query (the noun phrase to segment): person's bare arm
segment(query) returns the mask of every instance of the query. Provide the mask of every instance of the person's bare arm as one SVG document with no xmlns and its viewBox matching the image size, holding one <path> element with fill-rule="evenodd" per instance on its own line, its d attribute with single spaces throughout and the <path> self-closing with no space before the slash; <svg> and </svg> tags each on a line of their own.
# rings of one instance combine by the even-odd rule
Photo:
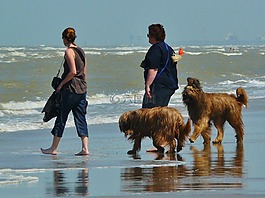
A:
<svg viewBox="0 0 265 198">
<path fill-rule="evenodd" d="M 152 96 L 151 97 L 151 92 L 150 87 L 154 80 L 157 74 L 158 70 L 159 69 L 150 69 L 149 68 L 148 73 L 145 86 L 145 90 L 148 97 L 151 98 Z"/>
<path fill-rule="evenodd" d="M 73 50 L 73 49 L 68 48 L 65 52 L 66 61 L 67 61 L 69 68 L 69 73 L 67 75 L 59 85 L 56 90 L 58 92 L 60 91 L 63 86 L 64 85 L 73 78 L 76 74 L 75 58 L 75 54 Z"/>
</svg>

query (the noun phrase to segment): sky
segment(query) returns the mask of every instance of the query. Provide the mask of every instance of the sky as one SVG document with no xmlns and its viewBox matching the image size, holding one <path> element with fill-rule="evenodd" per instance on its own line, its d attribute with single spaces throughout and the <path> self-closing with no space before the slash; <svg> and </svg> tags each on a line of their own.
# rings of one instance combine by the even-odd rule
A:
<svg viewBox="0 0 265 198">
<path fill-rule="evenodd" d="M 76 43 L 83 46 L 144 45 L 149 45 L 146 36 L 149 24 L 160 23 L 165 27 L 166 33 L 166 42 L 171 44 L 186 43 L 198 43 L 208 42 L 209 44 L 219 42 L 223 42 L 233 38 L 238 41 L 257 41 L 259 38 L 265 45 L 265 25 L 264 21 L 265 17 L 265 1 L 261 0 L 70 0 L 0 0 L 1 9 L 0 16 L 0 46 L 37 46 L 41 45 L 50 46 L 62 46 L 61 32 L 67 27 L 75 27 L 77 36 Z"/>
</svg>

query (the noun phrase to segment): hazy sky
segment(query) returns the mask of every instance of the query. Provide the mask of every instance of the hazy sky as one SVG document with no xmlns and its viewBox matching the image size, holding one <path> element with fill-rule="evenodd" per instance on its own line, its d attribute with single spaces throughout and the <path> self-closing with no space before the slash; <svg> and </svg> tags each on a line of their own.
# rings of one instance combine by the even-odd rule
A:
<svg viewBox="0 0 265 198">
<path fill-rule="evenodd" d="M 148 26 L 153 23 L 162 23 L 165 27 L 167 36 L 166 41 L 170 43 L 201 41 L 224 41 L 228 35 L 233 35 L 237 36 L 238 40 L 255 40 L 265 35 L 265 1 L 263 0 L 70 0 L 0 0 L 1 7 L 0 18 L 0 23 L 1 27 L 0 34 L 0 46 L 13 45 L 28 46 L 43 45 L 62 46 L 61 33 L 66 27 L 71 26 L 75 28 L 77 33 L 77 38 L 76 42 L 80 45 L 96 46 L 99 45 L 115 45 L 148 44 L 146 36 Z"/>
</svg>

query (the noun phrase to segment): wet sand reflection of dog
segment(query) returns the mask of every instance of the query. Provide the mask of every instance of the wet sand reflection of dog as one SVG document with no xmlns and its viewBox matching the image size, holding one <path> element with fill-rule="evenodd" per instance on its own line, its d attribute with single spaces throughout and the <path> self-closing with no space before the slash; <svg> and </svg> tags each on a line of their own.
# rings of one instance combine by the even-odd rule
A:
<svg viewBox="0 0 265 198">
<path fill-rule="evenodd" d="M 243 168 L 242 170 L 243 165 L 244 155 L 243 144 L 238 144 L 236 145 L 236 149 L 235 156 L 231 158 L 232 157 L 227 155 L 229 155 L 229 153 L 225 154 L 224 148 L 222 144 L 214 144 L 215 149 L 216 147 L 217 153 L 215 154 L 212 152 L 210 144 L 205 144 L 203 150 L 200 151 L 195 148 L 197 147 L 191 146 L 190 149 L 191 149 L 194 161 L 193 166 L 194 175 L 197 176 L 209 176 L 213 175 L 218 176 L 231 175 L 235 177 L 242 177 L 243 173 Z"/>
<path fill-rule="evenodd" d="M 148 168 L 142 168 L 138 167 L 122 169 L 121 176 L 121 191 L 137 193 L 138 192 L 171 192 L 195 189 L 193 190 L 210 190 L 231 188 L 234 189 L 242 188 L 243 186 L 242 182 L 237 178 L 242 178 L 243 174 L 243 165 L 244 155 L 243 144 L 237 144 L 234 152 L 225 152 L 222 144 L 217 144 L 212 147 L 217 151 L 212 151 L 211 144 L 204 144 L 202 150 L 198 150 L 195 146 L 191 146 L 190 148 L 193 159 L 192 165 L 186 164 L 188 165 L 168 166 L 163 166 Z M 179 154 L 176 159 L 185 162 Z M 166 154 L 165 158 L 170 158 Z"/>
</svg>

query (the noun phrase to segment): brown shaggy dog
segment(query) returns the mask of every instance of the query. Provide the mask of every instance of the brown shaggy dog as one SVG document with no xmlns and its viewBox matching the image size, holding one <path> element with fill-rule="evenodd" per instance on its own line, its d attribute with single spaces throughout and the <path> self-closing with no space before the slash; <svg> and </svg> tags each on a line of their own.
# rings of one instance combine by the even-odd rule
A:
<svg viewBox="0 0 265 198">
<path fill-rule="evenodd" d="M 182 96 L 183 102 L 187 107 L 190 117 L 193 122 L 194 126 L 194 132 L 190 138 L 190 142 L 193 143 L 198 137 L 201 133 L 205 144 L 209 143 L 211 139 L 211 121 L 218 131 L 217 136 L 213 143 L 221 143 L 223 139 L 224 134 L 224 130 L 223 128 L 226 121 L 235 129 L 237 142 L 242 142 L 244 137 L 244 133 L 243 124 L 241 113 L 243 104 L 247 107 L 248 100 L 246 92 L 243 88 L 237 88 L 236 93 L 236 97 L 234 94 L 218 93 L 205 93 L 202 89 L 199 80 L 195 78 L 187 78 L 188 85 L 183 89 Z"/>
<path fill-rule="evenodd" d="M 144 108 L 132 111 L 125 112 L 120 116 L 119 123 L 120 132 L 124 132 L 126 138 L 128 136 L 128 140 L 134 141 L 133 149 L 127 152 L 127 154 L 134 154 L 141 150 L 141 140 L 146 137 L 152 138 L 153 144 L 157 149 L 159 153 L 164 153 L 163 145 L 169 145 L 170 148 L 169 153 L 175 153 L 176 144 L 175 137 L 178 141 L 177 150 L 178 153 L 184 145 L 185 141 L 191 130 L 191 124 L 189 118 L 185 125 L 182 115 L 176 109 L 168 107 L 156 107 L 154 108 Z"/>
</svg>

